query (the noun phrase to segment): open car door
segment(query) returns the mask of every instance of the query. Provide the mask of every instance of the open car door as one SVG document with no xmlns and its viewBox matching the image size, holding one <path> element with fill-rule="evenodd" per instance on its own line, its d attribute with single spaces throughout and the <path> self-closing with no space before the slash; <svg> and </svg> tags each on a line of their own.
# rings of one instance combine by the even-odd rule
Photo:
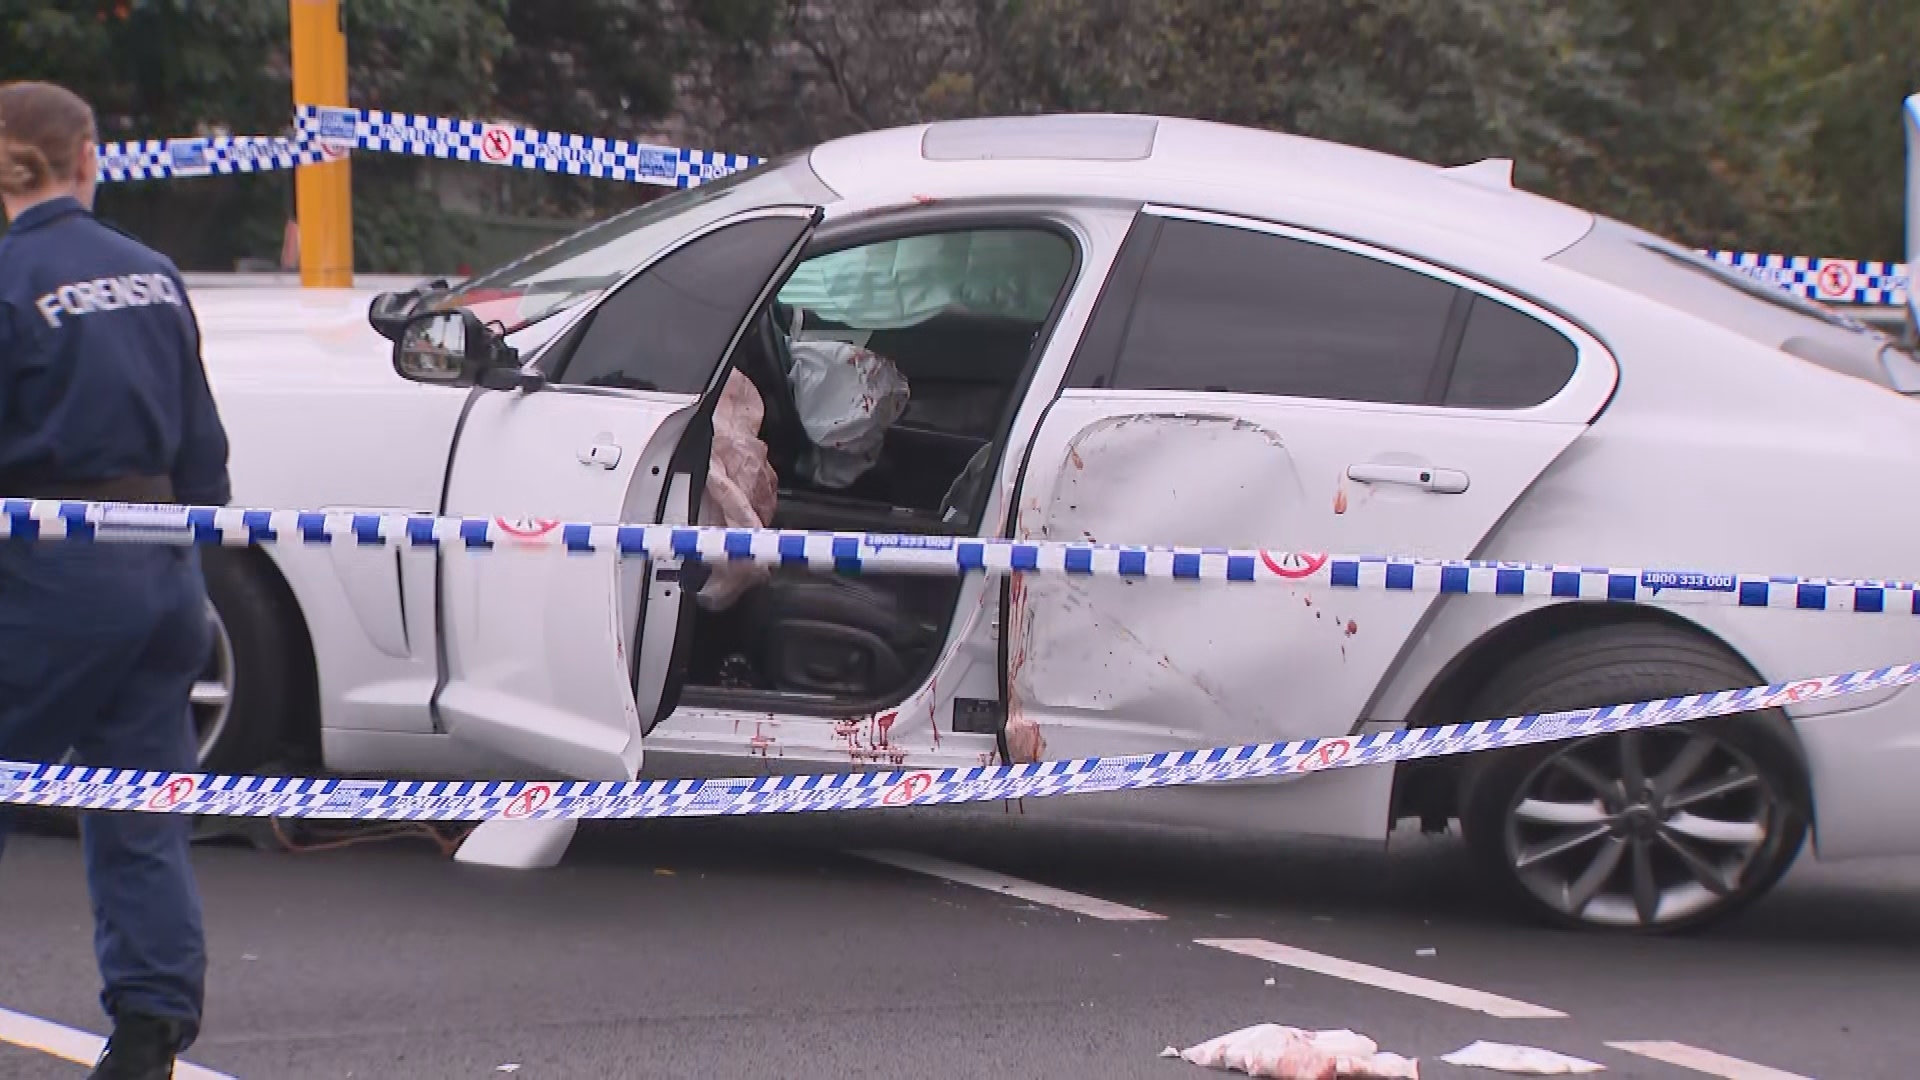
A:
<svg viewBox="0 0 1920 1080">
<path fill-rule="evenodd" d="M 493 517 L 504 536 L 540 540 L 563 522 L 679 523 L 696 520 L 711 437 L 711 414 L 724 360 L 769 291 L 788 271 L 821 215 L 816 206 L 782 206 L 746 212 L 708 224 L 663 252 L 612 290 L 538 358 L 546 381 L 533 390 L 477 390 L 452 449 L 443 512 L 452 516 Z M 682 593 L 678 563 L 650 563 L 606 550 L 584 553 L 551 550 L 441 553 L 439 630 L 445 652 L 435 717 L 451 735 L 490 753 L 584 779 L 625 779 L 638 775 L 642 735 L 667 701 Z"/>
</svg>

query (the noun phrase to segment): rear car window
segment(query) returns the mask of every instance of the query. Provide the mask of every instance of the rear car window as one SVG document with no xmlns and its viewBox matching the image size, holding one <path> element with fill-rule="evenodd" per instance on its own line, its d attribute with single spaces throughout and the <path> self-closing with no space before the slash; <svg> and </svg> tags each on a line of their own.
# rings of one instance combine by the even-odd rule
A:
<svg viewBox="0 0 1920 1080">
<path fill-rule="evenodd" d="M 1247 229 L 1169 218 L 1163 225 L 1135 301 L 1115 372 L 1115 385 L 1122 388 L 1232 392 L 1390 403 L 1422 403 L 1440 353 L 1456 288 L 1445 282 L 1350 252 Z"/>
<path fill-rule="evenodd" d="M 1498 301 L 1482 296 L 1473 298 L 1443 402 L 1447 406 L 1478 408 L 1522 408 L 1541 404 L 1554 396 L 1573 376 L 1578 359 L 1576 346 L 1560 332 Z"/>
<path fill-rule="evenodd" d="M 1249 228 L 1146 215 L 1134 225 L 1075 359 L 1071 385 L 1099 387 L 1110 369 L 1115 388 L 1246 393 L 1304 398 L 1493 409 L 1525 408 L 1545 403 L 1569 383 L 1578 364 L 1577 346 L 1558 330 L 1497 300 L 1471 293 L 1436 277 L 1370 256 Z"/>
</svg>

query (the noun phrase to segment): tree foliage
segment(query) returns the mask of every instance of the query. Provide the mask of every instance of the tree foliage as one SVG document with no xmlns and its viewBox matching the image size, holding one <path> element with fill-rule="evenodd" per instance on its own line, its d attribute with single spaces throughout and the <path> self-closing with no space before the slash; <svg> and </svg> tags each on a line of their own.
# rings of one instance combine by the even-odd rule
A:
<svg viewBox="0 0 1920 1080">
<path fill-rule="evenodd" d="M 1522 185 L 1644 225 L 1692 244 L 1859 257 L 1898 258 L 1902 225 L 1900 99 L 1920 88 L 1920 4 L 1867 0 L 1756 0 L 1691 4 L 1660 0 L 592 0 L 344 0 L 355 104 L 456 116 L 516 119 L 536 126 L 769 154 L 855 131 L 952 116 L 1085 110 L 1135 111 L 1203 117 L 1328 138 L 1439 163 L 1512 156 Z M 96 102 L 107 138 L 282 129 L 290 102 L 286 0 L 0 0 L 0 46 L 8 76 L 55 78 Z M 276 249 L 291 185 L 282 178 L 122 186 L 102 206 L 208 265 Z M 356 157 L 357 248 L 363 268 L 444 269 L 464 241 L 440 194 L 463 166 Z M 497 172 L 487 201 L 498 213 L 591 216 L 653 194 L 650 189 Z"/>
</svg>

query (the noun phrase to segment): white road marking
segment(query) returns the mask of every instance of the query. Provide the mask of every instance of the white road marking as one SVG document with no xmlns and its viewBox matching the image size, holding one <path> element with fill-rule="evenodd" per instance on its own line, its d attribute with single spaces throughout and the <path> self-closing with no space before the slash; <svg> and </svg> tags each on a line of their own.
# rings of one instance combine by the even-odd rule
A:
<svg viewBox="0 0 1920 1080">
<path fill-rule="evenodd" d="M 1811 1078 L 1756 1064 L 1676 1042 L 1660 1041 L 1641 1042 L 1608 1042 L 1609 1047 L 1726 1080 L 1811 1080 Z"/>
<path fill-rule="evenodd" d="M 0 1007 L 0 1042 L 39 1052 L 89 1067 L 96 1063 L 105 1043 L 102 1037 Z M 178 1062 L 173 1073 L 174 1080 L 234 1080 L 233 1077 L 184 1062 Z"/>
<path fill-rule="evenodd" d="M 1480 1012 L 1503 1019 L 1544 1019 L 1565 1018 L 1566 1013 L 1517 1000 L 1321 954 L 1260 939 L 1199 939 L 1197 944 L 1294 968 Z"/>
<path fill-rule="evenodd" d="M 850 853 L 862 858 L 897 868 L 927 875 L 1105 921 L 1152 921 L 1166 919 L 1163 915 L 977 868 L 915 853 L 889 850 L 864 850 Z"/>
</svg>

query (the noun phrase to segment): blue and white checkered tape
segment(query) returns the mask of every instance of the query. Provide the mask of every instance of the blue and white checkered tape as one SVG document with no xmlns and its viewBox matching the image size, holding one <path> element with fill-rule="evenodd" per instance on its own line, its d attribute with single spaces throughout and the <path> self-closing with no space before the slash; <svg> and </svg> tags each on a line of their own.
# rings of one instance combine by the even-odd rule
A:
<svg viewBox="0 0 1920 1080">
<path fill-rule="evenodd" d="M 889 808 L 1023 799 L 1284 777 L 1332 769 L 1391 763 L 1605 734 L 1802 704 L 1920 682 L 1920 663 L 1805 680 L 1587 709 L 1388 732 L 1125 756 L 941 769 L 618 782 L 426 781 L 275 777 L 156 772 L 0 761 L 0 804 L 239 817 L 437 821 L 696 817 Z"/>
<path fill-rule="evenodd" d="M 1905 304 L 1910 281 L 1909 269 L 1897 263 L 1723 251 L 1701 252 L 1718 262 L 1746 273 L 1762 281 L 1777 285 L 1801 297 L 1836 304 L 1899 306 Z"/>
<path fill-rule="evenodd" d="M 707 562 L 744 561 L 842 572 L 924 573 L 1014 572 L 1083 577 L 1110 577 L 1638 603 L 1681 603 L 1907 616 L 1920 615 L 1920 582 L 1840 579 L 1672 569 L 1627 568 L 1244 549 L 1018 541 L 961 536 L 735 529 L 678 525 L 618 524 L 344 511 L 309 511 L 0 499 L 0 539 L 135 542 L 214 546 L 291 545 L 392 546 L 484 554 L 551 550 L 576 555 L 611 553 L 623 558 L 679 558 Z"/>
<path fill-rule="evenodd" d="M 223 175 L 287 169 L 334 159 L 340 152 L 316 143 L 278 137 L 256 136 L 213 136 L 205 137 L 108 143 L 99 146 L 97 179 L 102 182 Z"/>
<path fill-rule="evenodd" d="M 687 188 L 761 163 L 752 156 L 670 147 L 632 141 L 546 131 L 515 125 L 443 118 L 379 110 L 302 106 L 296 110 L 296 126 L 304 142 L 483 163 L 540 171 Z"/>
</svg>

